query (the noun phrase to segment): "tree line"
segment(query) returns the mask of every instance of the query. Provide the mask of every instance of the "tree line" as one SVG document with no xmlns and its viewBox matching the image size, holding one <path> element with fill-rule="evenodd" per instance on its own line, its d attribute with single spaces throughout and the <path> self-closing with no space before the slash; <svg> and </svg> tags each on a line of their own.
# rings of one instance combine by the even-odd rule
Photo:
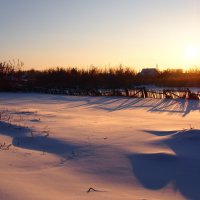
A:
<svg viewBox="0 0 200 200">
<path fill-rule="evenodd" d="M 142 74 L 134 69 L 121 66 L 114 68 L 107 68 L 109 69 L 102 68 L 92 67 L 88 69 L 71 67 L 73 68 L 52 68 L 44 70 L 37 70 L 33 69 L 29 70 L 22 70 L 22 63 L 15 64 L 2 62 L 0 64 L 0 91 L 8 91 L 29 90 L 40 87 L 43 88 L 56 88 L 60 89 L 64 88 L 75 89 L 84 89 L 88 90 L 95 89 L 120 89 L 133 88 L 137 86 L 146 85 L 152 85 L 166 87 L 200 87 L 200 69 L 197 68 L 188 70 L 186 71 L 174 69 L 158 70 L 156 74 L 151 75 L 147 74 Z"/>
</svg>

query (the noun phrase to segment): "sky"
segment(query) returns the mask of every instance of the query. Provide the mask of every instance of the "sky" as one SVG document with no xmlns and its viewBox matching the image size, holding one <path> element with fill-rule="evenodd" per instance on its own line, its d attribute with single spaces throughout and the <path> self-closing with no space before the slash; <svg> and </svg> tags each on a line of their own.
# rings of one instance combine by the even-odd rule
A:
<svg viewBox="0 0 200 200">
<path fill-rule="evenodd" d="M 85 67 L 94 66 L 101 67 L 117 66 L 122 65 L 139 69 L 146 67 L 175 68 L 186 68 L 200 65 L 200 0 L 0 0 L 0 45 L 1 49 L 0 58 L 0 62 L 19 59 L 25 63 L 25 68 L 30 68 L 41 69 L 60 66 L 61 67 Z"/>
</svg>

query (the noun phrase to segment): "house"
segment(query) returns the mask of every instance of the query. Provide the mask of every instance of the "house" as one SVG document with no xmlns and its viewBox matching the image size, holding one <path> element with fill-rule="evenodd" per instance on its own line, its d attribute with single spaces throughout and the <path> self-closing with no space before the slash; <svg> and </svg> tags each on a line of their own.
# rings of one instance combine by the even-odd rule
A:
<svg viewBox="0 0 200 200">
<path fill-rule="evenodd" d="M 154 76 L 158 75 L 159 72 L 158 69 L 154 68 L 146 68 L 142 69 L 143 70 L 139 73 L 143 76 Z"/>
</svg>

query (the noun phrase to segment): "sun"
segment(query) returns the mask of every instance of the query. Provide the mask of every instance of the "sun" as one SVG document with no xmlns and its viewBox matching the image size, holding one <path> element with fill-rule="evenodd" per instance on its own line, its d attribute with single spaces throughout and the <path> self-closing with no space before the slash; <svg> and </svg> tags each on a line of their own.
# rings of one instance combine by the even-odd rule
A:
<svg viewBox="0 0 200 200">
<path fill-rule="evenodd" d="M 200 53 L 199 49 L 197 47 L 191 46 L 192 47 L 188 47 L 185 51 L 185 57 L 189 60 L 193 61 L 198 58 L 198 57 Z"/>
</svg>

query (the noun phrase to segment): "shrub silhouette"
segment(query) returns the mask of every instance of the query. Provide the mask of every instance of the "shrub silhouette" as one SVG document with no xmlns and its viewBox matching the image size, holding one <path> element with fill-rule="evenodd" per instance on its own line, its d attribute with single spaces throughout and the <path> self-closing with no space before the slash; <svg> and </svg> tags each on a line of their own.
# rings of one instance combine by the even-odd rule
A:
<svg viewBox="0 0 200 200">
<path fill-rule="evenodd" d="M 153 85 L 165 87 L 200 87 L 200 69 L 191 69 L 187 71 L 173 69 L 169 69 L 160 71 L 156 75 L 152 76 L 147 75 L 143 75 L 132 68 L 128 68 L 120 66 L 116 68 L 107 68 L 109 69 L 102 68 L 92 67 L 88 69 L 68 68 L 52 68 L 45 70 L 41 70 L 41 71 L 33 69 L 29 70 L 21 70 L 20 65 L 19 60 L 17 65 L 10 63 L 6 63 L 4 62 L 0 63 L 0 91 L 17 90 L 29 90 L 40 87 L 42 88 L 73 89 L 83 89 L 87 90 L 100 89 L 123 89 L 132 88 L 136 86 L 145 85 Z"/>
</svg>

